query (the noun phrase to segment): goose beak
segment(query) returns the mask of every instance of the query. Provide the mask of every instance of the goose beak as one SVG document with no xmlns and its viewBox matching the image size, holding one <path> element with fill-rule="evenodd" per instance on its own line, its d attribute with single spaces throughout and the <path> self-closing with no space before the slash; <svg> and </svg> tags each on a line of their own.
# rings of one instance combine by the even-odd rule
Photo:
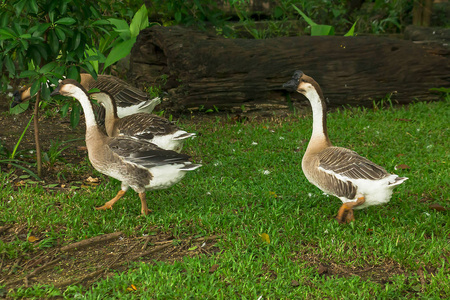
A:
<svg viewBox="0 0 450 300">
<path fill-rule="evenodd" d="M 283 88 L 291 92 L 295 92 L 300 82 L 300 78 L 302 77 L 303 73 L 302 71 L 298 70 L 299 71 L 295 71 L 294 75 L 292 76 L 291 80 L 290 80 L 284 84 L 283 83 Z"/>
<path fill-rule="evenodd" d="M 53 92 L 49 95 L 52 97 L 56 95 L 60 95 L 60 86 L 57 87 L 57 88 L 53 90 Z"/>
<path fill-rule="evenodd" d="M 13 96 L 14 98 L 11 104 L 11 108 L 15 107 L 16 106 L 22 102 L 21 95 L 20 91 L 18 90 L 14 92 Z"/>
<path fill-rule="evenodd" d="M 299 80 L 293 79 L 292 79 L 285 83 L 284 83 L 282 87 L 290 92 L 295 92 L 299 84 Z"/>
</svg>

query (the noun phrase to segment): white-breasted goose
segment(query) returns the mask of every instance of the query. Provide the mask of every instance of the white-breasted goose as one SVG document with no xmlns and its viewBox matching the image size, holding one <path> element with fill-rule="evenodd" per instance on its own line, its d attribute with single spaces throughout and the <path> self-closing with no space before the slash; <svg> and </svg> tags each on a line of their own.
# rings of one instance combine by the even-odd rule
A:
<svg viewBox="0 0 450 300">
<path fill-rule="evenodd" d="M 306 75 L 301 71 L 296 71 L 291 80 L 282 86 L 289 91 L 295 91 L 304 95 L 311 103 L 313 115 L 313 126 L 312 135 L 302 161 L 302 169 L 307 179 L 313 184 L 326 193 L 338 197 L 343 203 L 337 214 L 338 223 L 347 223 L 354 220 L 353 209 L 360 209 L 389 202 L 394 187 L 404 182 L 407 178 L 388 173 L 384 168 L 359 155 L 355 152 L 345 148 L 332 146 L 327 132 L 326 111 L 326 106 L 320 86 L 314 79 Z"/>
<path fill-rule="evenodd" d="M 96 99 L 98 103 L 102 105 L 105 109 L 105 126 L 107 134 L 112 137 L 119 136 L 127 136 L 146 140 L 153 143 L 162 148 L 168 150 L 173 150 L 177 152 L 181 151 L 185 139 L 195 136 L 195 133 L 189 133 L 179 128 L 167 119 L 157 116 L 153 114 L 139 113 L 119 118 L 117 112 L 117 108 L 114 99 L 107 93 L 100 92 L 91 94 L 92 98 Z"/>
<path fill-rule="evenodd" d="M 101 91 L 107 92 L 115 99 L 117 106 L 117 113 L 119 117 L 123 117 L 129 115 L 137 113 L 151 113 L 156 106 L 161 103 L 160 97 L 149 99 L 147 94 L 141 90 L 112 75 L 98 75 L 97 80 L 95 80 L 90 74 L 84 73 L 80 73 L 80 83 L 86 90 L 97 89 Z M 14 93 L 14 99 L 11 105 L 13 107 L 22 102 L 30 99 L 30 87 L 23 87 Z M 98 108 L 94 105 L 94 110 L 97 116 L 97 119 L 100 125 L 103 125 L 105 114 L 103 107 Z"/>
<path fill-rule="evenodd" d="M 62 81 L 56 89 L 52 92 L 52 96 L 59 94 L 76 98 L 83 107 L 86 121 L 86 144 L 90 161 L 95 169 L 122 182 L 121 189 L 115 197 L 97 209 L 105 210 L 111 208 L 125 193 L 130 187 L 139 194 L 141 201 L 141 214 L 148 214 L 149 212 L 146 202 L 145 195 L 146 190 L 162 189 L 167 188 L 180 181 L 187 172 L 198 168 L 202 165 L 190 163 L 188 155 L 180 154 L 174 151 L 165 150 L 147 141 L 128 137 L 107 137 L 97 125 L 91 103 L 86 90 L 80 83 L 70 78 Z"/>
</svg>

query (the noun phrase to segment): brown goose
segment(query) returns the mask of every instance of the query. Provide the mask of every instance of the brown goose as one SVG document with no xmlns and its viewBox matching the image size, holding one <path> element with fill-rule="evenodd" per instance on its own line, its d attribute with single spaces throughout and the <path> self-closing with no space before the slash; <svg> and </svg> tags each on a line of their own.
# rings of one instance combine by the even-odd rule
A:
<svg viewBox="0 0 450 300">
<path fill-rule="evenodd" d="M 187 172 L 198 168 L 202 165 L 189 163 L 189 156 L 172 151 L 162 149 L 152 143 L 139 139 L 127 137 L 107 137 L 97 125 L 91 103 L 88 97 L 88 93 L 82 85 L 73 79 L 67 79 L 62 81 L 56 89 L 52 92 L 52 96 L 59 94 L 76 98 L 82 106 L 85 114 L 86 126 L 86 144 L 90 161 L 95 169 L 122 182 L 121 189 L 115 197 L 97 209 L 105 210 L 111 208 L 125 193 L 130 187 L 139 194 L 141 201 L 141 212 L 145 215 L 149 213 L 145 197 L 145 190 L 163 189 L 167 188 L 181 180 Z"/>
<path fill-rule="evenodd" d="M 151 114 L 143 113 L 139 113 L 119 118 L 117 114 L 117 107 L 112 97 L 107 93 L 100 92 L 91 94 L 92 98 L 96 99 L 105 109 L 105 125 L 107 134 L 112 137 L 119 136 L 128 136 L 149 141 L 164 149 L 180 152 L 182 148 L 185 139 L 195 136 L 195 133 L 189 133 L 180 129 L 171 122 L 164 118 Z"/>
<path fill-rule="evenodd" d="M 321 89 L 316 81 L 301 71 L 296 71 L 291 80 L 282 86 L 290 91 L 295 91 L 304 95 L 311 103 L 313 114 L 313 129 L 311 138 L 302 161 L 302 168 L 305 175 L 310 182 L 326 193 L 338 197 L 343 203 L 337 214 L 338 223 L 347 223 L 354 220 L 353 209 L 360 209 L 389 202 L 394 187 L 404 182 L 407 178 L 388 173 L 385 169 L 379 166 L 349 149 L 332 146 L 327 132 L 326 115 L 326 106 Z"/>
<path fill-rule="evenodd" d="M 132 86 L 117 77 L 110 75 L 98 75 L 97 80 L 96 80 L 89 74 L 83 72 L 80 76 L 80 83 L 86 90 L 97 89 L 101 91 L 107 92 L 115 99 L 117 106 L 117 113 L 119 117 L 123 117 L 129 115 L 137 113 L 151 113 L 155 107 L 157 105 L 161 103 L 160 98 L 148 99 L 148 95 L 139 89 Z M 30 87 L 24 87 L 14 93 L 14 99 L 11 105 L 13 107 L 22 102 L 30 99 Z M 98 120 L 101 124 L 103 122 L 105 113 L 103 109 L 98 109 L 95 107 L 95 111 L 98 116 Z"/>
</svg>

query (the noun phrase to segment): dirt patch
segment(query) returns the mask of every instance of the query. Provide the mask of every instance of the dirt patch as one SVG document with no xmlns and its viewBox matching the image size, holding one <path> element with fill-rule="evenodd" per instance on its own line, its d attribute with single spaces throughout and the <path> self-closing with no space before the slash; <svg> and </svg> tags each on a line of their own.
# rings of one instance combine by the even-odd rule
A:
<svg viewBox="0 0 450 300">
<path fill-rule="evenodd" d="M 7 290 L 12 288 L 27 287 L 38 284 L 53 285 L 59 289 L 74 284 L 81 284 L 88 286 L 99 279 L 112 275 L 114 272 L 127 270 L 131 262 L 143 262 L 150 263 L 155 260 L 170 263 L 181 259 L 186 256 L 211 255 L 219 251 L 216 242 L 221 237 L 215 236 L 180 239 L 176 239 L 170 234 L 162 232 L 155 232 L 153 227 L 153 231 L 150 235 L 137 237 L 127 237 L 121 232 L 116 232 L 87 239 L 61 247 L 57 247 L 46 250 L 42 250 L 37 247 L 35 251 L 20 256 L 15 259 L 8 259 L 3 255 L 0 268 L 2 269 L 0 284 L 5 285 Z M 18 238 L 28 238 L 24 234 L 25 226 L 0 226 L 1 239 L 5 242 L 10 242 Z M 38 239 L 32 243 L 39 243 Z"/>
</svg>

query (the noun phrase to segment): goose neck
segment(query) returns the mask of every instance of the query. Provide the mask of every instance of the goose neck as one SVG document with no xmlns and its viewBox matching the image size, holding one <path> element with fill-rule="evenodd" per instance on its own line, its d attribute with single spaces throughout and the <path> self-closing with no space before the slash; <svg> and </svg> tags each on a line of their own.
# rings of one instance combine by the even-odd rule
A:
<svg viewBox="0 0 450 300">
<path fill-rule="evenodd" d="M 97 125 L 91 102 L 85 92 L 78 88 L 77 89 L 76 87 L 75 92 L 72 96 L 77 99 L 80 103 L 83 109 L 85 117 L 86 126 L 87 128 L 92 127 L 96 127 Z"/>
<path fill-rule="evenodd" d="M 313 121 L 313 128 L 310 142 L 308 148 L 314 147 L 316 146 L 325 147 L 332 146 L 328 136 L 327 129 L 327 118 L 326 109 L 327 111 L 326 105 L 322 97 L 318 93 L 314 91 L 306 95 L 310 102 L 312 107 Z"/>
</svg>

